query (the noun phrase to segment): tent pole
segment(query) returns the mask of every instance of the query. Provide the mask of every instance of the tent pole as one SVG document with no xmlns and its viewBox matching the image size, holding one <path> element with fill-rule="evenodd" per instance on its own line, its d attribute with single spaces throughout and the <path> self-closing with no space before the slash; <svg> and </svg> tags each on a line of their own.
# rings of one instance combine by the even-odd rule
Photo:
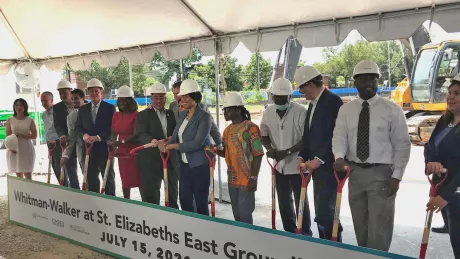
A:
<svg viewBox="0 0 460 259">
<path fill-rule="evenodd" d="M 32 96 L 33 98 L 34 112 L 35 116 L 34 115 L 35 121 L 34 119 L 37 129 L 37 136 L 35 148 L 36 150 L 36 157 L 38 158 L 39 162 L 39 171 L 37 172 L 41 173 L 42 171 L 42 166 L 40 162 L 41 156 L 40 148 L 41 144 L 41 132 L 40 130 L 41 128 L 39 116 L 40 116 L 39 112 L 37 110 L 37 100 L 36 102 L 37 96 L 37 85 L 34 85 L 33 88 L 33 92 Z"/>
<path fill-rule="evenodd" d="M 219 41 L 215 39 L 215 73 L 216 95 L 216 120 L 217 126 L 220 130 L 220 116 L 219 95 L 219 58 L 220 52 Z M 217 156 L 218 174 L 218 178 L 219 200 L 221 203 L 223 198 L 222 191 L 222 186 L 221 165 L 221 160 L 219 156 Z"/>
<path fill-rule="evenodd" d="M 128 61 L 129 77 L 129 85 L 131 89 L 133 89 L 132 74 L 132 66 L 130 62 Z"/>
</svg>

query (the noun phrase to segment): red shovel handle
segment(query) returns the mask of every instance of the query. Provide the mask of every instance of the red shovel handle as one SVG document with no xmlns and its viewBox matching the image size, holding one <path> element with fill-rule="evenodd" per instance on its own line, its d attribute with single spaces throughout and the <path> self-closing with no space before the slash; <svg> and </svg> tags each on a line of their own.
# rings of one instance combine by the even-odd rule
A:
<svg viewBox="0 0 460 259">
<path fill-rule="evenodd" d="M 308 183 L 309 180 L 312 176 L 313 172 L 307 171 L 309 170 L 303 171 L 301 170 L 300 174 L 302 179 L 302 186 L 305 187 L 309 184 Z"/>
<path fill-rule="evenodd" d="M 89 154 L 92 148 L 93 144 L 94 143 L 86 143 L 85 141 L 86 154 Z"/>
<path fill-rule="evenodd" d="M 56 147 L 56 142 L 50 142 L 48 143 L 47 143 L 49 154 L 50 157 L 52 154 L 52 153 Z"/>
<path fill-rule="evenodd" d="M 346 172 L 345 176 L 341 179 L 339 178 L 337 170 L 334 170 L 334 174 L 338 184 L 337 191 L 338 193 L 342 193 L 344 185 L 347 179 L 349 178 L 351 170 L 349 166 L 345 166 L 345 172 Z"/>
<path fill-rule="evenodd" d="M 207 157 L 210 163 L 210 167 L 214 167 L 214 158 L 211 157 L 208 153 L 216 154 L 218 149 L 217 146 L 206 146 L 204 149 L 206 157 Z"/>
<path fill-rule="evenodd" d="M 276 162 L 273 166 L 268 157 L 267 158 L 267 162 L 271 168 L 272 170 L 272 174 L 275 174 L 276 170 L 276 167 L 280 161 L 276 161 L 275 159 Z"/>
<path fill-rule="evenodd" d="M 429 174 L 427 169 L 426 168 L 425 173 L 431 186 L 430 191 L 430 197 L 434 197 L 437 196 L 437 193 L 440 186 L 444 183 L 447 178 L 448 175 L 447 170 L 445 173 L 441 173 L 442 176 L 440 177 L 442 178 L 440 182 L 435 185 L 432 179 L 434 176 L 434 174 L 431 175 L 433 175 L 430 179 L 430 174 Z"/>
<path fill-rule="evenodd" d="M 163 168 L 167 168 L 167 162 L 170 156 L 170 150 L 165 151 L 167 152 L 160 152 L 160 156 L 162 160 L 163 164 Z"/>
<path fill-rule="evenodd" d="M 114 157 L 117 151 L 117 147 L 112 144 L 113 143 L 108 143 L 107 148 L 108 146 L 108 159 L 111 159 L 111 161 Z"/>
<path fill-rule="evenodd" d="M 156 145 L 157 144 L 150 143 L 140 146 L 137 147 L 132 149 L 129 153 L 130 155 L 134 155 L 135 154 L 139 151 L 143 149 L 148 148 L 155 147 Z"/>
</svg>

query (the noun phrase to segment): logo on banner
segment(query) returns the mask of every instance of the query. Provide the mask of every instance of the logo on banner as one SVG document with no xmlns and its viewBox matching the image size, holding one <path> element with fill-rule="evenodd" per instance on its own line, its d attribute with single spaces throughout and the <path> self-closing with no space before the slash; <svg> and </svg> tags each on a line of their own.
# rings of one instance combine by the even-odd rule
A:
<svg viewBox="0 0 460 259">
<path fill-rule="evenodd" d="M 54 219 L 53 217 L 52 222 L 52 224 L 57 226 L 60 227 L 64 228 L 64 222 L 60 220 Z"/>
<path fill-rule="evenodd" d="M 69 228 L 74 231 L 77 232 L 87 235 L 89 235 L 89 233 L 85 231 L 85 228 L 78 226 L 74 225 L 70 225 Z"/>
<path fill-rule="evenodd" d="M 32 213 L 32 217 L 35 219 L 39 218 L 40 219 L 48 220 L 48 218 L 44 216 L 42 216 L 37 213 Z"/>
</svg>

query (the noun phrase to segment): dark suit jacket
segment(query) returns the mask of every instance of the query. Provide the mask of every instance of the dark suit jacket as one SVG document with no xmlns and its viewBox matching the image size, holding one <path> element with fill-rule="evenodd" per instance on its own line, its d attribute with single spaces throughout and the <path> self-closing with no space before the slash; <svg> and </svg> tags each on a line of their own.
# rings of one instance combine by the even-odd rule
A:
<svg viewBox="0 0 460 259">
<path fill-rule="evenodd" d="M 109 140 L 111 133 L 112 118 L 115 112 L 115 106 L 112 105 L 104 101 L 101 101 L 96 118 L 95 124 L 93 124 L 91 110 L 92 112 L 92 103 L 86 104 L 79 108 L 76 123 L 76 130 L 77 138 L 82 139 L 85 133 L 91 136 L 99 136 L 102 140 L 99 142 L 97 142 L 93 145 L 92 150 L 98 152 L 107 152 L 107 141 Z"/>
<path fill-rule="evenodd" d="M 303 136 L 303 149 L 299 152 L 299 156 L 303 158 L 306 161 L 311 160 L 317 157 L 326 163 L 322 166 L 331 167 L 334 161 L 334 156 L 332 152 L 332 145 L 333 131 L 335 127 L 335 122 L 340 108 L 343 102 L 339 96 L 325 89 L 319 99 L 314 112 L 310 115 L 312 117 L 310 130 L 308 126 L 309 118 L 306 118 L 305 126 Z"/>
<path fill-rule="evenodd" d="M 139 145 L 144 145 L 150 143 L 154 139 L 161 140 L 172 135 L 175 127 L 176 127 L 176 122 L 174 114 L 171 110 L 166 110 L 167 130 L 167 136 L 164 135 L 159 117 L 154 109 L 146 109 L 138 113 L 136 121 L 135 132 L 136 137 L 137 135 L 137 141 Z M 137 154 L 138 160 L 138 164 L 141 169 L 147 166 L 147 167 L 153 163 L 157 163 L 161 165 L 162 161 L 160 157 L 159 148 L 149 148 L 141 150 Z M 171 152 L 170 160 L 173 164 L 177 164 L 177 158 L 175 154 L 177 152 Z"/>
<path fill-rule="evenodd" d="M 54 126 L 57 133 L 59 137 L 64 136 L 68 136 L 68 132 L 67 121 L 68 112 L 67 107 L 65 103 L 61 101 L 53 106 L 53 116 Z"/>
<path fill-rule="evenodd" d="M 220 145 L 222 144 L 222 140 L 221 135 L 219 129 L 216 124 L 213 117 L 211 115 L 212 124 L 211 126 L 210 135 L 216 145 Z M 178 104 L 176 101 L 174 101 L 170 103 L 169 108 L 174 114 L 177 122 L 178 121 L 179 121 L 180 116 Z M 202 103 L 199 103 L 200 108 L 206 112 L 210 114 L 211 114 L 207 105 Z"/>
<path fill-rule="evenodd" d="M 447 126 L 442 117 L 438 122 L 430 138 L 429 142 L 425 144 L 424 154 L 426 163 L 431 162 L 440 162 L 448 171 L 448 176 L 444 183 L 439 187 L 438 194 L 447 201 L 450 201 L 453 197 L 457 189 L 460 188 L 460 124 L 458 124 L 453 128 L 450 131 L 441 141 L 437 148 L 435 144 L 435 139 L 442 130 L 447 127 Z M 434 183 L 438 183 L 440 179 L 435 174 Z"/>
</svg>

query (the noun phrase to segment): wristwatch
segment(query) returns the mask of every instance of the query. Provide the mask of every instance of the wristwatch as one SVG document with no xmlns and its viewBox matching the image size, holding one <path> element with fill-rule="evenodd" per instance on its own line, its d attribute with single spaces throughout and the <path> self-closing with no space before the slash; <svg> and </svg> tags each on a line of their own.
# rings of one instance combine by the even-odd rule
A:
<svg viewBox="0 0 460 259">
<path fill-rule="evenodd" d="M 255 180 L 257 181 L 258 177 L 259 176 L 251 176 L 250 179 Z"/>
</svg>

